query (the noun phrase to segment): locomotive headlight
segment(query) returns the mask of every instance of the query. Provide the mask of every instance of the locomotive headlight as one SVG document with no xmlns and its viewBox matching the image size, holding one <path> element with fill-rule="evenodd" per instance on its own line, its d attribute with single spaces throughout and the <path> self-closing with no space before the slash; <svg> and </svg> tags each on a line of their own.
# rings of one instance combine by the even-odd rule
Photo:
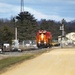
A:
<svg viewBox="0 0 75 75">
<path fill-rule="evenodd" d="M 46 42 L 43 43 L 46 44 Z"/>
<path fill-rule="evenodd" d="M 41 39 L 45 38 L 44 37 L 43 33 L 42 35 L 41 33 Z"/>
<path fill-rule="evenodd" d="M 40 44 L 42 42 L 39 41 L 38 43 Z"/>
</svg>

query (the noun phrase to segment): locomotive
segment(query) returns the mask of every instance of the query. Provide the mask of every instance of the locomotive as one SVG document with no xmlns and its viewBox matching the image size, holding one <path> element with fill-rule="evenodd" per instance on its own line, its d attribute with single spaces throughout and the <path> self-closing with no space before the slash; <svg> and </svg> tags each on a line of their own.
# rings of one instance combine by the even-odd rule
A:
<svg viewBox="0 0 75 75">
<path fill-rule="evenodd" d="M 52 45 L 52 36 L 51 32 L 44 30 L 39 30 L 36 34 L 36 39 L 37 47 L 40 48 L 45 48 L 53 46 Z"/>
</svg>

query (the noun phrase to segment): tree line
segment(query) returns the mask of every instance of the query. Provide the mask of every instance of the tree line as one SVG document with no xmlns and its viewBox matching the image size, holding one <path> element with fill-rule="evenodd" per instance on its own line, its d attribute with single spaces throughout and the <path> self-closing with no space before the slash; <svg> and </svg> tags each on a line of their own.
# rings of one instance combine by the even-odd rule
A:
<svg viewBox="0 0 75 75">
<path fill-rule="evenodd" d="M 23 11 L 25 12 L 21 12 L 16 16 L 11 18 L 10 20 L 6 19 L 0 19 L 0 42 L 6 42 L 11 44 L 12 39 L 15 39 L 15 27 L 17 27 L 18 31 L 18 37 L 19 41 L 28 40 L 35 40 L 36 38 L 36 32 L 39 30 L 46 30 L 51 32 L 53 37 L 53 39 L 57 39 L 61 34 L 60 28 L 61 22 L 59 22 L 52 20 L 41 19 L 40 21 L 37 21 L 37 19 L 35 19 L 35 17 L 27 11 Z M 75 32 L 75 21 L 67 22 L 65 20 L 64 26 L 65 24 L 65 34 L 72 32 Z"/>
</svg>

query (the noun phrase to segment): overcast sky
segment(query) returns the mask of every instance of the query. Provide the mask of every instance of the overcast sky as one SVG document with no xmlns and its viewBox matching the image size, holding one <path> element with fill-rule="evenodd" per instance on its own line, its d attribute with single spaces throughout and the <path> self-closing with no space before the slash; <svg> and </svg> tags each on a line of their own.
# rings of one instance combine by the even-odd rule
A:
<svg viewBox="0 0 75 75">
<path fill-rule="evenodd" d="M 24 9 L 25 11 L 29 11 L 33 16 L 34 14 L 35 19 L 39 20 L 42 19 L 47 19 L 48 20 L 49 19 L 57 21 L 61 21 L 63 18 L 67 21 L 75 20 L 75 0 L 24 0 Z M 0 18 L 6 18 L 10 19 L 11 17 L 12 15 L 13 17 L 18 15 L 20 13 L 21 5 L 21 0 L 0 0 Z"/>
</svg>

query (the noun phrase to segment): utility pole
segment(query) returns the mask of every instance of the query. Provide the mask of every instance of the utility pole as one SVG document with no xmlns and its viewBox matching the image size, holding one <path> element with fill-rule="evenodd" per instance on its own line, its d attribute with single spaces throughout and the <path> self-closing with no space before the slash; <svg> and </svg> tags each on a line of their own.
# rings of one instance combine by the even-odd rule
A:
<svg viewBox="0 0 75 75">
<path fill-rule="evenodd" d="M 21 0 L 21 12 L 24 12 L 24 0 Z"/>
<path fill-rule="evenodd" d="M 14 16 L 13 20 L 14 22 L 15 34 L 15 40 L 17 40 L 17 29 L 16 24 L 17 20 Z"/>
<path fill-rule="evenodd" d="M 17 38 L 17 26 L 15 29 L 15 40 L 19 40 Z"/>
<path fill-rule="evenodd" d="M 18 51 L 19 46 L 19 42 L 17 36 L 17 29 L 16 25 L 17 19 L 14 17 L 13 19 L 15 27 L 14 25 L 15 29 L 15 32 L 14 30 L 15 34 L 14 40 L 12 40 L 13 45 L 12 46 L 12 50 L 13 50 L 17 49 Z"/>
</svg>

